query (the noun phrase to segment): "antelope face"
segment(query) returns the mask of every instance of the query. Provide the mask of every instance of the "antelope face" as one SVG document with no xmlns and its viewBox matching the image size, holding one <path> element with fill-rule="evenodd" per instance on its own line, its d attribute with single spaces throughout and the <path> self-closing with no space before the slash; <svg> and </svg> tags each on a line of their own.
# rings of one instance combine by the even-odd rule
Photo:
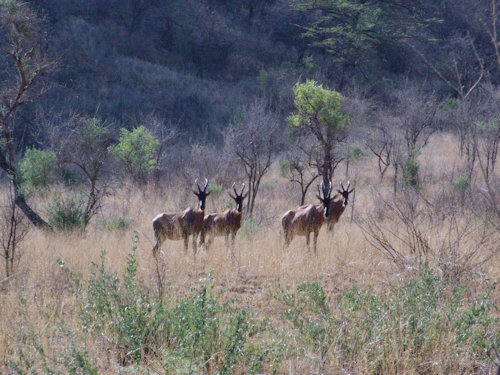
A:
<svg viewBox="0 0 500 375">
<path fill-rule="evenodd" d="M 206 198 L 210 193 L 211 192 L 207 192 L 207 187 L 209 182 L 207 178 L 205 178 L 206 182 L 203 188 L 203 189 L 199 186 L 198 181 L 198 179 L 195 180 L 198 190 L 198 192 L 194 191 L 192 192 L 198 197 L 199 201 L 200 209 L 203 210 L 205 209 Z"/>
<path fill-rule="evenodd" d="M 243 196 L 244 187 L 245 189 L 245 185 L 243 182 L 241 190 L 239 194 L 238 193 L 235 188 L 235 181 L 232 186 L 233 190 L 235 194 L 234 196 L 229 193 L 229 195 L 236 203 L 236 207 L 238 212 L 241 212 L 242 210 L 243 204 L 243 200 L 247 197 L 248 193 L 244 195 Z"/>
<path fill-rule="evenodd" d="M 318 186 L 318 190 L 319 194 L 317 196 L 318 199 L 322 202 L 324 209 L 323 213 L 325 218 L 328 218 L 330 215 L 331 208 L 330 206 L 332 185 L 330 181 L 329 186 L 330 187 L 326 188 L 325 187 L 322 181 Z"/>
<path fill-rule="evenodd" d="M 354 188 L 349 191 L 350 183 L 348 180 L 347 189 L 345 189 L 341 180 L 340 183 L 341 190 L 337 190 L 338 193 L 342 196 L 343 200 L 343 207 L 347 206 L 348 202 L 349 194 L 351 194 L 354 190 Z"/>
</svg>

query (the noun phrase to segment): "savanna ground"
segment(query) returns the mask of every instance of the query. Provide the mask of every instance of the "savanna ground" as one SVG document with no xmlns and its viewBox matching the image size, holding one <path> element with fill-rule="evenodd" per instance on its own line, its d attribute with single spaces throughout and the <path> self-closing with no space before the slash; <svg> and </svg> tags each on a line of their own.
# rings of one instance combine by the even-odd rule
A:
<svg viewBox="0 0 500 375">
<path fill-rule="evenodd" d="M 437 135 L 420 156 L 421 195 L 410 193 L 393 198 L 390 174 L 381 183 L 375 160 L 365 157 L 349 167 L 351 182 L 355 182 L 355 196 L 331 235 L 323 228 L 319 237 L 317 255 L 306 249 L 304 237 L 297 237 L 285 251 L 280 236 L 280 215 L 298 204 L 299 194 L 277 171 L 277 165 L 263 182 L 252 221 L 246 220 L 237 237 L 234 256 L 225 248 L 223 239 L 217 239 L 209 252 L 202 248 L 194 258 L 190 241 L 189 254 L 184 253 L 182 241 L 166 241 L 157 264 L 151 250 L 153 245 L 152 218 L 161 211 L 178 211 L 197 202 L 187 186 L 170 186 L 161 191 L 124 184 L 104 201 L 103 208 L 86 232 L 46 234 L 33 229 L 21 246 L 22 255 L 14 275 L 0 282 L 0 373 L 131 373 L 152 374 L 161 373 L 408 374 L 494 373 L 497 364 L 487 355 L 490 348 L 500 343 L 498 313 L 500 298 L 496 282 L 500 276 L 499 233 L 480 207 L 480 195 L 459 192 L 453 184 L 462 171 L 455 140 L 451 135 Z M 208 197 L 206 212 L 220 211 L 230 202 L 226 192 Z M 387 205 L 405 212 L 405 202 L 414 202 L 410 221 L 397 216 Z M 122 228 L 107 228 L 103 223 L 121 216 L 131 221 Z M 55 191 L 36 198 L 36 205 L 41 211 Z M 158 298 L 158 268 L 164 285 L 163 303 Z M 346 166 L 340 165 L 335 176 L 343 176 Z M 306 202 L 316 202 L 311 188 Z"/>
</svg>

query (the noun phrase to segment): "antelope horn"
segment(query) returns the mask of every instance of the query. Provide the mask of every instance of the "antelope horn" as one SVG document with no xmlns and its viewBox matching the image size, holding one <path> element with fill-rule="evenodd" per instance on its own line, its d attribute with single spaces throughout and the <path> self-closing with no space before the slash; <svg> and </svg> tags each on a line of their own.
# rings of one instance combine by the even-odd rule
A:
<svg viewBox="0 0 500 375">
<path fill-rule="evenodd" d="M 242 186 L 242 188 L 239 195 L 242 196 L 245 186 L 245 183 L 243 183 Z"/>
<path fill-rule="evenodd" d="M 205 179 L 206 181 L 203 191 L 205 191 L 209 183 L 209 181 L 206 177 Z"/>
<path fill-rule="evenodd" d="M 350 184 L 351 184 L 349 180 L 348 179 L 347 190 L 349 190 Z"/>
<path fill-rule="evenodd" d="M 332 189 L 332 183 L 330 180 L 329 184 L 328 197 L 330 197 Z"/>
<path fill-rule="evenodd" d="M 198 178 L 195 179 L 195 184 L 196 184 L 200 193 L 202 192 L 202 191 L 198 183 Z"/>
<path fill-rule="evenodd" d="M 342 179 L 340 182 L 340 186 L 343 191 L 345 190 L 343 184 Z"/>
<path fill-rule="evenodd" d="M 238 194 L 235 188 L 236 181 L 235 183 L 234 181 L 232 187 L 235 194 L 237 197 Z"/>
<path fill-rule="evenodd" d="M 323 187 L 324 185 L 322 181 L 320 185 L 318 185 L 319 198 L 320 197 L 322 196 L 322 193 L 324 196 L 324 191 Z"/>
</svg>

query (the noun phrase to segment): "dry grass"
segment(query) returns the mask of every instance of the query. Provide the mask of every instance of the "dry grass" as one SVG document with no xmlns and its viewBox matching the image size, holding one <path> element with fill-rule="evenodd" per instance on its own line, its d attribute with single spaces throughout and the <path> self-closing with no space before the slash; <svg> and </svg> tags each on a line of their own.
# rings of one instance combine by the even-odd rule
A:
<svg viewBox="0 0 500 375">
<path fill-rule="evenodd" d="M 101 252 L 106 251 L 107 264 L 111 272 L 122 274 L 133 243 L 134 231 L 139 235 L 137 254 L 139 280 L 153 296 L 156 292 L 155 263 L 152 256 L 153 237 L 151 220 L 158 212 L 179 210 L 195 201 L 188 192 L 179 193 L 172 190 L 159 193 L 149 190 L 142 192 L 132 186 L 123 186 L 104 201 L 104 208 L 86 233 L 56 233 L 50 235 L 34 230 L 23 244 L 23 256 L 14 276 L 0 283 L 0 370 L 16 372 L 7 365 L 15 357 L 19 357 L 20 348 L 29 353 L 34 344 L 26 338 L 30 329 L 39 338 L 49 360 L 56 363 L 62 359 L 50 357 L 61 347 L 68 345 L 68 337 L 53 338 L 58 332 L 56 321 L 63 319 L 102 373 L 125 373 L 114 361 L 112 354 L 101 352 L 98 343 L 83 333 L 78 320 L 78 299 L 71 291 L 72 283 L 68 274 L 62 271 L 56 260 L 63 259 L 66 267 L 83 280 L 90 276 L 93 263 L 99 263 Z M 279 287 L 290 286 L 292 291 L 301 283 L 320 281 L 332 302 L 346 290 L 355 285 L 377 290 L 385 290 L 395 287 L 405 276 L 405 272 L 397 272 L 390 261 L 368 243 L 361 228 L 351 220 L 351 210 L 347 209 L 331 236 L 323 229 L 319 235 L 317 255 L 307 251 L 304 238 L 296 238 L 288 249 L 283 249 L 280 234 L 279 215 L 296 204 L 299 195 L 290 190 L 286 181 L 274 173 L 266 178 L 256 206 L 256 218 L 238 234 L 234 256 L 225 248 L 223 239 L 217 239 L 209 252 L 202 248 L 194 258 L 190 245 L 189 254 L 185 254 L 181 241 L 168 241 L 161 247 L 166 267 L 167 295 L 181 296 L 189 293 L 192 288 L 205 284 L 210 276 L 216 288 L 224 291 L 224 299 L 238 297 L 237 305 L 246 307 L 282 325 L 281 314 L 284 307 L 269 295 Z M 460 167 L 453 138 L 448 135 L 438 135 L 420 158 L 426 183 L 440 184 L 449 180 L 451 171 Z M 363 160 L 351 168 L 351 180 L 356 179 L 355 216 L 371 215 L 377 212 L 377 203 L 373 201 L 372 188 L 389 194 L 392 185 L 388 177 L 380 185 L 374 160 Z M 385 373 L 449 373 L 459 368 L 475 369 L 478 374 L 492 371 L 493 361 L 489 366 L 459 363 L 470 360 L 470 356 L 452 358 L 457 353 L 450 353 L 450 346 L 435 350 L 429 359 L 433 364 L 424 371 L 413 363 L 412 358 L 394 358 L 394 369 L 386 368 Z M 315 357 L 306 355 L 286 358 L 279 373 L 320 373 Z M 130 229 L 113 231 L 104 230 L 99 224 L 102 220 L 119 216 L 131 219 Z M 494 280 L 500 277 L 500 257 L 495 257 L 478 270 Z M 345 373 L 344 364 L 333 356 L 327 363 L 326 373 Z M 221 210 L 228 201 L 224 192 L 218 199 L 207 200 L 207 211 Z M 360 358 L 356 368 L 351 368 L 350 373 L 374 372 L 373 364 L 365 358 Z M 438 244 L 446 234 L 446 228 L 433 231 L 431 241 Z M 394 356 L 409 356 L 408 352 L 400 351 Z M 448 367 L 450 362 L 456 361 L 457 366 Z M 39 372 L 44 373 L 43 365 L 38 365 Z M 493 298 L 498 303 L 500 298 L 497 293 Z"/>
</svg>

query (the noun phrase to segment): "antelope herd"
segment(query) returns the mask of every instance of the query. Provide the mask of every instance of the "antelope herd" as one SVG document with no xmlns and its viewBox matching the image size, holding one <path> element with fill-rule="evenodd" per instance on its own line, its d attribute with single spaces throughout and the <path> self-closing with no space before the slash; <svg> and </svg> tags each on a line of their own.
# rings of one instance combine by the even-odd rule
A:
<svg viewBox="0 0 500 375">
<path fill-rule="evenodd" d="M 199 202 L 196 208 L 189 207 L 182 212 L 172 213 L 162 213 L 153 218 L 153 226 L 156 243 L 153 248 L 153 254 L 156 254 L 165 240 L 184 240 L 184 248 L 187 253 L 188 248 L 189 236 L 192 236 L 193 251 L 196 256 L 198 242 L 209 249 L 215 237 L 224 236 L 227 247 L 233 248 L 236 235 L 241 226 L 243 202 L 247 195 L 243 195 L 246 184 L 242 184 L 239 194 L 235 188 L 236 182 L 232 186 L 235 195 L 228 194 L 235 202 L 236 206 L 221 213 L 213 213 L 205 215 L 206 198 L 210 193 L 207 189 L 210 182 L 205 177 L 205 183 L 203 190 L 198 183 L 198 179 L 194 180 L 199 191 L 193 191 Z M 335 196 L 331 198 L 332 186 L 331 180 L 326 188 L 323 182 L 318 186 L 320 205 L 304 205 L 288 211 L 282 216 L 281 221 L 284 237 L 284 246 L 288 246 L 295 236 L 305 236 L 308 250 L 310 246 L 310 233 L 314 233 L 313 242 L 314 251 L 316 254 L 317 240 L 321 227 L 326 223 L 328 231 L 333 231 L 334 224 L 338 222 L 348 203 L 349 196 L 354 189 L 349 190 L 351 182 L 347 182 L 347 189 L 340 180 L 340 189 Z"/>
</svg>

